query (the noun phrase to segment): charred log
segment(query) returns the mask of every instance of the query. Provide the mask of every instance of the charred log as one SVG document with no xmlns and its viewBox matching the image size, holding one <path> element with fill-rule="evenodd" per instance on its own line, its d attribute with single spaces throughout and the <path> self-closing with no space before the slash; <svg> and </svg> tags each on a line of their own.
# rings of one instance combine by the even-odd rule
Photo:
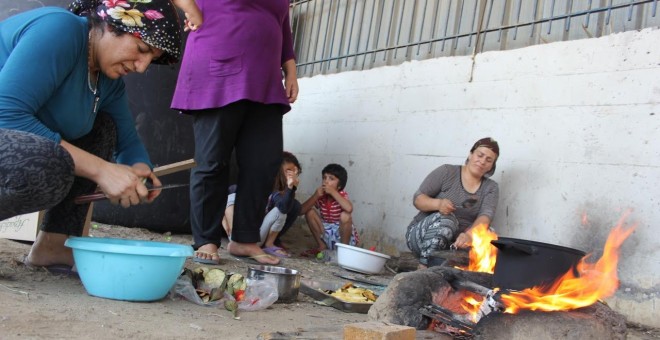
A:
<svg viewBox="0 0 660 340">
<path fill-rule="evenodd" d="M 421 313 L 420 309 L 432 302 L 441 305 L 453 311 L 461 311 L 460 302 L 465 293 L 459 292 L 451 285 L 455 282 L 469 281 L 476 285 L 491 288 L 491 274 L 470 272 L 463 271 L 447 267 L 432 267 L 427 269 L 406 273 L 397 274 L 392 280 L 387 288 L 370 309 L 368 315 L 371 320 L 390 322 L 396 324 L 414 327 L 418 329 L 426 329 L 429 325 L 430 319 Z"/>
<path fill-rule="evenodd" d="M 433 266 L 454 267 L 454 266 L 463 267 L 467 266 L 469 262 L 468 250 L 440 250 L 432 252 L 429 261 L 429 266 Z M 419 265 L 419 259 L 414 256 L 411 252 L 402 252 L 398 258 L 393 258 L 387 262 L 387 266 L 398 272 L 408 272 L 417 270 Z"/>
</svg>

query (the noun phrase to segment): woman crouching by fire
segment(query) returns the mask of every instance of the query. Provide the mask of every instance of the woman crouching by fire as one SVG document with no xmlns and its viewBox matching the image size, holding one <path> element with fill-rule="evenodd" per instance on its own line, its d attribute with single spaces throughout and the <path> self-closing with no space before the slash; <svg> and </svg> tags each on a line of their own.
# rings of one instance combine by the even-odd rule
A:
<svg viewBox="0 0 660 340">
<path fill-rule="evenodd" d="M 420 268 L 426 268 L 428 264 L 428 257 L 432 251 L 454 248 L 465 248 L 471 246 L 471 238 L 468 232 L 474 227 L 481 224 L 489 226 L 496 211 L 499 194 L 498 184 L 489 177 L 494 173 L 499 155 L 499 145 L 494 139 L 487 137 L 477 141 L 472 147 L 464 165 L 444 164 L 432 171 L 423 181 L 413 197 L 413 204 L 420 211 L 407 228 L 406 237 L 408 247 L 419 260 Z"/>
</svg>

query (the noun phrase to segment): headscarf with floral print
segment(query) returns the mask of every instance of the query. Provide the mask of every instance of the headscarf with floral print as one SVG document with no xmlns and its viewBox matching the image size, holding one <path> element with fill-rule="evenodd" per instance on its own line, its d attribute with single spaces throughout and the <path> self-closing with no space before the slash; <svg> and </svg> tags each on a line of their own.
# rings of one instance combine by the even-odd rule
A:
<svg viewBox="0 0 660 340">
<path fill-rule="evenodd" d="M 179 62 L 181 43 L 181 26 L 177 12 L 170 0 L 76 0 L 69 5 L 69 10 L 77 15 L 85 15 L 92 11 L 96 12 L 101 19 L 116 29 L 132 34 L 151 46 L 160 49 L 164 52 L 162 56 L 151 63 L 160 64 L 171 64 Z"/>
</svg>

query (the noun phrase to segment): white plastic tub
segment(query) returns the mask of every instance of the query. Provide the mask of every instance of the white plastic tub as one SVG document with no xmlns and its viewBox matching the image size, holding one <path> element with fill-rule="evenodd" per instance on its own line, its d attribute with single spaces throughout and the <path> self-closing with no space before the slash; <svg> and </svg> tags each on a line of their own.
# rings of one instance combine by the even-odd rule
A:
<svg viewBox="0 0 660 340">
<path fill-rule="evenodd" d="M 364 249 L 357 247 L 339 243 L 336 243 L 337 249 L 338 264 L 343 268 L 367 274 L 377 274 L 381 272 L 387 260 L 392 258 L 388 255 Z"/>
</svg>

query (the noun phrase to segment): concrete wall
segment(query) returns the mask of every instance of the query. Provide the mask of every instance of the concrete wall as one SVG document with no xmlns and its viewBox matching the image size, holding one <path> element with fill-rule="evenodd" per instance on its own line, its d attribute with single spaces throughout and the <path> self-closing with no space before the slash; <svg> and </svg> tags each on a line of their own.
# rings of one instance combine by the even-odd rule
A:
<svg viewBox="0 0 660 340">
<path fill-rule="evenodd" d="M 660 291 L 659 227 L 660 215 L 660 57 L 660 29 L 647 29 L 640 32 L 627 32 L 594 39 L 555 43 L 502 52 L 490 52 L 477 55 L 473 63 L 471 57 L 452 57 L 410 62 L 397 66 L 300 79 L 301 94 L 292 111 L 285 116 L 285 148 L 298 155 L 304 168 L 298 197 L 304 200 L 320 183 L 322 167 L 331 161 L 343 164 L 350 173 L 347 188 L 355 207 L 354 219 L 368 246 L 375 245 L 389 253 L 406 250 L 404 231 L 416 211 L 412 204 L 412 196 L 424 177 L 434 168 L 445 163 L 462 164 L 473 142 L 482 137 L 491 136 L 500 142 L 501 153 L 494 179 L 500 183 L 500 202 L 493 226 L 500 235 L 534 240 L 577 248 L 599 256 L 608 234 L 627 208 L 633 208 L 628 223 L 637 222 L 637 231 L 623 244 L 619 272 L 621 287 L 610 303 L 633 321 L 660 327 L 660 319 L 656 306 Z"/>
</svg>

